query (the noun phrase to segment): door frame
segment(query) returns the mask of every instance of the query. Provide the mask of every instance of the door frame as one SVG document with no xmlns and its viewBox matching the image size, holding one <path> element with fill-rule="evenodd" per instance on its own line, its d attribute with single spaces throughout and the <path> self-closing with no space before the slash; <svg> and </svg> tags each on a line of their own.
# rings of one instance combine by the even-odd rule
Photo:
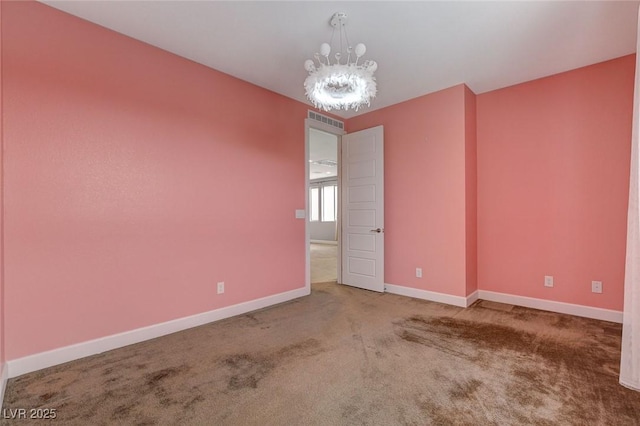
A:
<svg viewBox="0 0 640 426">
<path fill-rule="evenodd" d="M 305 154 L 304 158 L 305 170 L 305 186 L 304 190 L 305 204 L 305 288 L 308 295 L 311 291 L 310 251 L 310 224 L 309 187 L 310 183 L 309 172 L 309 162 L 310 150 L 309 129 L 311 128 L 335 135 L 337 138 L 337 186 L 340 197 L 338 197 L 337 238 L 337 280 L 340 284 L 342 272 L 341 223 L 341 205 L 342 203 L 340 199 L 342 191 L 341 162 L 342 137 L 346 132 L 340 129 L 312 119 L 305 118 Z"/>
</svg>

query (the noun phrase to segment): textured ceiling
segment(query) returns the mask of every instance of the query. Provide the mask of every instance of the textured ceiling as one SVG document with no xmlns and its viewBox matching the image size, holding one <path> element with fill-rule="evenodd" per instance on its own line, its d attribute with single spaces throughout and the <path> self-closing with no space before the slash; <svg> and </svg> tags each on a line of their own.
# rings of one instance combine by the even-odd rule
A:
<svg viewBox="0 0 640 426">
<path fill-rule="evenodd" d="M 338 114 L 346 118 L 465 82 L 477 94 L 625 55 L 635 52 L 638 1 L 592 1 L 438 2 L 360 1 L 356 2 L 182 1 L 43 1 L 49 5 L 294 99 L 307 102 L 302 84 L 306 75 L 303 65 L 331 35 L 330 18 L 338 10 L 349 15 L 347 30 L 352 45 L 363 41 L 369 48 L 364 58 L 378 61 L 378 95 L 369 108 Z"/>
</svg>

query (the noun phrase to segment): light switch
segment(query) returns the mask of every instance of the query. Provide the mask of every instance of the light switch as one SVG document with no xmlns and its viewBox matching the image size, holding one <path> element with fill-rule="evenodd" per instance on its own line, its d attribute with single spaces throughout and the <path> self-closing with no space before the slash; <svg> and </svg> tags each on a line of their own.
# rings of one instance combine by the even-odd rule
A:
<svg viewBox="0 0 640 426">
<path fill-rule="evenodd" d="M 303 219 L 306 217 L 305 210 L 303 209 L 296 209 L 295 212 L 295 217 L 298 219 Z"/>
</svg>

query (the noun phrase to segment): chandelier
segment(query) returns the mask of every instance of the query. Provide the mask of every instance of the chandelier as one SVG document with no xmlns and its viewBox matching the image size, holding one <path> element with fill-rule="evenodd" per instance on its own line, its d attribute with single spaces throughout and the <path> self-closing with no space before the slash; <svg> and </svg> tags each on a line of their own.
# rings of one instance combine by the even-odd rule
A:
<svg viewBox="0 0 640 426">
<path fill-rule="evenodd" d="M 369 59 L 359 64 L 360 58 L 366 53 L 366 46 L 362 43 L 358 43 L 353 49 L 349 43 L 345 27 L 347 22 L 347 15 L 343 13 L 335 13 L 330 20 L 330 24 L 333 28 L 331 42 L 321 44 L 319 53 L 314 53 L 315 62 L 309 58 L 304 64 L 305 68 L 309 73 L 304 83 L 307 97 L 315 107 L 327 111 L 334 109 L 353 109 L 357 110 L 364 105 L 370 106 L 371 99 L 375 97 L 377 90 L 374 74 L 377 68 L 377 63 Z M 337 28 L 339 32 L 339 50 L 333 56 L 333 63 L 330 57 Z M 343 48 L 343 42 L 346 42 L 346 52 Z"/>
</svg>

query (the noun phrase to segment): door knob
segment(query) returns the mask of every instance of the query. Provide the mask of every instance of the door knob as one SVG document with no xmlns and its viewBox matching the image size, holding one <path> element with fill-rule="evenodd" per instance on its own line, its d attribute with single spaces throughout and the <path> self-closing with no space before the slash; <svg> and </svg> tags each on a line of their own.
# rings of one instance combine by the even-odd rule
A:
<svg viewBox="0 0 640 426">
<path fill-rule="evenodd" d="M 372 232 L 381 233 L 382 231 L 382 229 L 380 228 L 375 228 L 377 229 L 373 229 L 369 231 Z"/>
</svg>

